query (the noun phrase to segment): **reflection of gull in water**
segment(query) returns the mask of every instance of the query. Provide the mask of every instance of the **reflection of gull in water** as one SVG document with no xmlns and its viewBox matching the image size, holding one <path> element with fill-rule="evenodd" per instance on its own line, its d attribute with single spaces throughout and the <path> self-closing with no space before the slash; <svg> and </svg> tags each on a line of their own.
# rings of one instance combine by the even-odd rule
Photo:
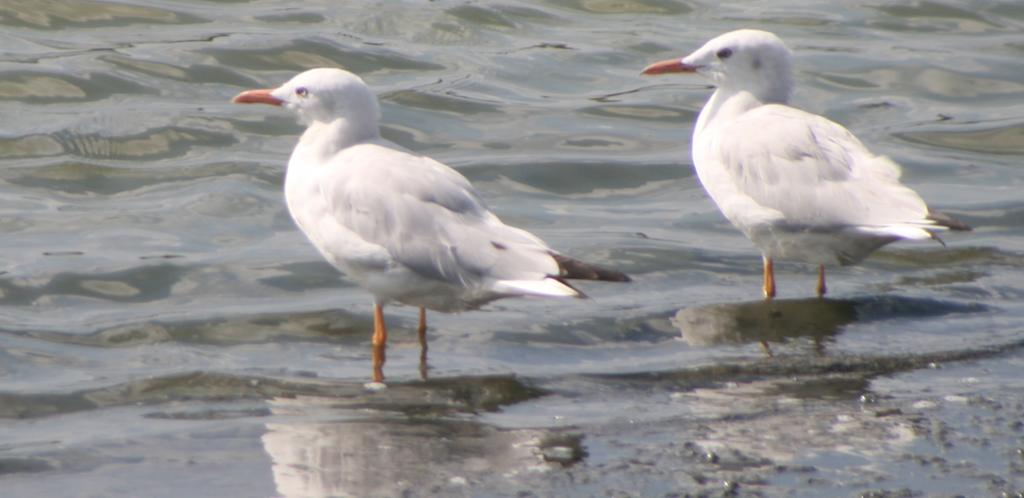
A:
<svg viewBox="0 0 1024 498">
<path fill-rule="evenodd" d="M 305 397 L 271 400 L 273 413 L 286 419 L 294 417 L 299 421 L 266 424 L 267 431 L 262 437 L 264 448 L 273 461 L 273 474 L 278 493 L 289 498 L 404 496 L 408 494 L 446 496 L 461 495 L 466 491 L 461 487 L 475 476 L 501 475 L 527 470 L 542 464 L 536 448 L 538 435 L 532 431 L 503 430 L 471 421 L 432 418 L 411 420 L 400 415 L 393 418 L 384 415 L 368 420 L 337 420 L 339 414 L 352 412 L 336 408 L 337 398 Z M 336 420 L 323 421 L 328 415 Z"/>
<path fill-rule="evenodd" d="M 856 305 L 854 301 L 812 298 L 796 300 L 757 301 L 731 304 L 717 304 L 679 310 L 671 321 L 681 332 L 683 338 L 689 345 L 706 346 L 725 343 L 770 342 L 782 342 L 789 338 L 811 337 L 818 345 L 823 338 L 835 335 L 841 327 L 854 321 L 857 315 Z"/>
<path fill-rule="evenodd" d="M 975 303 L 958 303 L 925 298 L 893 296 L 874 296 L 845 300 L 815 298 L 791 300 L 758 301 L 728 304 L 716 304 L 679 310 L 671 320 L 674 326 L 681 331 L 683 340 L 694 346 L 709 346 L 718 344 L 760 342 L 767 347 L 767 342 L 783 342 L 790 338 L 805 337 L 812 338 L 818 347 L 822 340 L 835 335 L 846 325 L 855 321 L 859 323 L 909 317 L 922 318 L 943 316 L 956 313 L 970 313 L 988 310 L 986 306 Z"/>
</svg>

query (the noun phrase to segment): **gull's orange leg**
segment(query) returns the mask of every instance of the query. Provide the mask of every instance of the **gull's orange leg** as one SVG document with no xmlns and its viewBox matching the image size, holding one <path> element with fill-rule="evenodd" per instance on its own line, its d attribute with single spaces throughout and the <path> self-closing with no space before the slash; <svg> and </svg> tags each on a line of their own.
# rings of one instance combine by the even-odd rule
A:
<svg viewBox="0 0 1024 498">
<path fill-rule="evenodd" d="M 383 312 L 383 308 L 380 304 L 374 303 L 374 331 L 372 341 L 373 381 L 380 383 L 384 382 L 383 367 L 385 360 L 385 354 L 387 338 L 387 332 L 384 320 Z"/>
<path fill-rule="evenodd" d="M 817 287 L 816 285 L 816 290 L 818 297 L 824 297 L 827 291 L 825 273 L 825 267 L 822 263 L 820 266 L 819 264 Z"/>
<path fill-rule="evenodd" d="M 419 367 L 422 380 L 427 380 L 428 376 L 427 361 L 427 352 L 428 348 L 426 336 L 427 325 L 426 322 L 426 312 L 425 308 L 421 307 L 419 309 L 419 324 L 417 330 L 418 338 L 421 346 L 420 363 Z"/>
<path fill-rule="evenodd" d="M 763 291 L 765 299 L 771 299 L 775 297 L 776 293 L 776 289 L 774 276 L 773 263 L 772 259 L 768 258 L 767 256 L 763 256 Z"/>
</svg>

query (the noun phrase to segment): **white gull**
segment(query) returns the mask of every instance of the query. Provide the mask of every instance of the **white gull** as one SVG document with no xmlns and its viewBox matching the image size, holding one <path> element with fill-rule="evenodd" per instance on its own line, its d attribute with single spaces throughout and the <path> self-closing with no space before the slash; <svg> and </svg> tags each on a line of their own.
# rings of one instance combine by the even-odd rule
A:
<svg viewBox="0 0 1024 498">
<path fill-rule="evenodd" d="M 529 232 L 503 224 L 486 206 L 467 179 L 449 166 L 407 150 L 381 137 L 378 123 L 380 114 L 377 98 L 358 76 L 338 68 L 319 68 L 303 72 L 277 88 L 244 91 L 232 100 L 236 103 L 259 103 L 283 106 L 295 112 L 306 128 L 288 162 L 285 183 L 286 206 L 297 225 L 328 262 L 374 296 L 373 381 L 382 382 L 386 331 L 382 306 L 394 302 L 420 307 L 419 336 L 425 361 L 425 309 L 449 312 L 474 309 L 496 299 L 515 296 L 584 297 L 581 292 L 567 283 L 566 279 L 628 281 L 623 273 L 589 265 L 558 254 Z"/>
<path fill-rule="evenodd" d="M 788 106 L 793 87 L 791 52 L 775 34 L 747 28 L 720 35 L 686 57 L 658 62 L 644 69 L 643 74 L 696 73 L 711 79 L 717 88 L 700 113 L 692 135 L 692 159 L 702 185 L 727 219 L 762 251 L 764 274 L 763 294 L 768 298 L 776 296 L 773 259 L 786 259 L 818 264 L 818 296 L 826 294 L 825 265 L 854 265 L 885 244 L 904 239 L 938 239 L 936 233 L 947 229 L 970 230 L 966 225 L 943 214 L 930 211 L 919 195 L 898 181 L 902 170 L 890 158 L 873 154 L 845 128 L 829 119 Z"/>
</svg>

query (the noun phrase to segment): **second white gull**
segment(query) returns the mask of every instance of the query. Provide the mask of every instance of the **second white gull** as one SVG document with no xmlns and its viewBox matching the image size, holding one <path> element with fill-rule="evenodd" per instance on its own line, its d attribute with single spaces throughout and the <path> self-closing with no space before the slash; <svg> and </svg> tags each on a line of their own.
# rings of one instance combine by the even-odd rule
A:
<svg viewBox="0 0 1024 498">
<path fill-rule="evenodd" d="M 825 266 L 856 264 L 880 247 L 898 240 L 938 239 L 937 233 L 948 229 L 971 230 L 966 224 L 930 210 L 917 193 L 900 183 L 901 168 L 889 158 L 871 153 L 850 131 L 829 119 L 789 106 L 793 83 L 791 52 L 778 36 L 766 31 L 743 29 L 719 35 L 688 56 L 654 63 L 643 70 L 643 74 L 696 73 L 709 78 L 718 87 L 700 112 L 692 136 L 692 157 L 700 182 L 726 218 L 761 250 L 763 261 L 763 293 L 767 299 L 776 296 L 773 261 L 777 259 L 801 261 L 818 265 L 817 295 L 826 294 Z"/>
</svg>

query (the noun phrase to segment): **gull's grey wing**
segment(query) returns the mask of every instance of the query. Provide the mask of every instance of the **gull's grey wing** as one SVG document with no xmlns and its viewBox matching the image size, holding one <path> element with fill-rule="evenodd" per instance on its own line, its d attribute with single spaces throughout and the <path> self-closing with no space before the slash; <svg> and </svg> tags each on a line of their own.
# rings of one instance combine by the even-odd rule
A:
<svg viewBox="0 0 1024 498">
<path fill-rule="evenodd" d="M 719 129 L 709 145 L 710 156 L 728 177 L 737 195 L 745 196 L 763 209 L 778 213 L 787 223 L 813 225 L 883 226 L 897 224 L 927 225 L 928 209 L 919 195 L 899 182 L 900 167 L 888 158 L 872 154 L 845 128 L 825 118 L 782 105 L 766 105 L 751 110 Z"/>
<path fill-rule="evenodd" d="M 336 222 L 365 241 L 382 247 L 395 263 L 403 265 L 423 276 L 461 285 L 490 280 L 516 280 L 539 279 L 559 273 L 549 248 L 537 238 L 522 230 L 504 225 L 486 207 L 469 182 L 458 172 L 436 161 L 383 145 L 370 143 L 351 147 L 332 160 L 327 178 L 320 182 L 322 193 Z"/>
</svg>

